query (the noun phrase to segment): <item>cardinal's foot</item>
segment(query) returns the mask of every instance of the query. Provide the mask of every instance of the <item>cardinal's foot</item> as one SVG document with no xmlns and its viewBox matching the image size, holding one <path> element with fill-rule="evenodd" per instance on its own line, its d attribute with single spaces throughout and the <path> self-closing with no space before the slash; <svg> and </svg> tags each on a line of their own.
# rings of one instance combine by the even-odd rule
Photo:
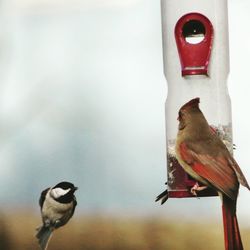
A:
<svg viewBox="0 0 250 250">
<path fill-rule="evenodd" d="M 197 192 L 201 191 L 207 188 L 207 186 L 200 186 L 198 182 L 196 182 L 196 184 L 192 187 L 190 192 L 194 195 L 197 196 Z"/>
</svg>

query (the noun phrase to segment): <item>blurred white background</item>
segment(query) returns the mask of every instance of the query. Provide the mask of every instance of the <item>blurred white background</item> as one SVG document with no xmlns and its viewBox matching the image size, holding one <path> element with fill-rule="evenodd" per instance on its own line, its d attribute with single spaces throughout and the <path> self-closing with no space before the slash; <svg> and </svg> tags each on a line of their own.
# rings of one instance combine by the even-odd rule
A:
<svg viewBox="0 0 250 250">
<path fill-rule="evenodd" d="M 113 0 L 70 0 L 2 0 L 0 4 L 0 87 L 0 180 L 1 184 L 0 199 L 2 208 L 22 206 L 31 208 L 38 211 L 38 199 L 41 190 L 62 180 L 73 181 L 79 188 L 77 196 L 79 202 L 78 213 L 103 213 L 141 215 L 168 216 L 174 218 L 182 217 L 187 220 L 196 218 L 205 220 L 215 217 L 221 217 L 220 198 L 169 200 L 163 207 L 153 201 L 165 187 L 166 176 L 164 103 L 167 95 L 167 84 L 163 75 L 160 1 L 140 0 L 117 1 Z M 250 165 L 248 141 L 250 137 L 250 123 L 248 107 L 250 107 L 250 83 L 248 78 L 250 51 L 249 13 L 250 9 L 250 2 L 246 0 L 237 1 L 229 0 L 230 63 L 231 67 L 228 83 L 232 103 L 233 119 L 233 138 L 237 148 L 235 156 L 247 178 L 250 182 Z M 238 206 L 239 222 L 250 227 L 250 192 L 243 188 L 240 192 Z"/>
</svg>

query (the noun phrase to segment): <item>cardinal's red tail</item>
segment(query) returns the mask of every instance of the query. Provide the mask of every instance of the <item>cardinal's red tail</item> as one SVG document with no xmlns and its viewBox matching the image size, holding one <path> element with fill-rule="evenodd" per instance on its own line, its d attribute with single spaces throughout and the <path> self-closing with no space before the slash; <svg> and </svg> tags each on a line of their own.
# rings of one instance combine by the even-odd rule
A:
<svg viewBox="0 0 250 250">
<path fill-rule="evenodd" d="M 228 250 L 243 250 L 243 246 L 242 243 L 238 224 L 236 214 L 236 200 L 233 200 L 224 195 L 223 196 L 223 202 L 222 207 L 223 217 L 224 231 L 225 249 Z"/>
</svg>

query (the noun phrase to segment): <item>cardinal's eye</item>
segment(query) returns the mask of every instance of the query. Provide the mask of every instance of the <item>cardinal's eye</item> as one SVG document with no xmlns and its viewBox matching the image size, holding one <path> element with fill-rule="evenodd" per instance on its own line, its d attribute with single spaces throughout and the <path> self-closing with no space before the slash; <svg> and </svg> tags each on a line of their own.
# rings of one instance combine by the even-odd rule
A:
<svg viewBox="0 0 250 250">
<path fill-rule="evenodd" d="M 182 118 L 182 114 L 180 110 L 178 114 L 178 119 L 181 119 Z"/>
</svg>

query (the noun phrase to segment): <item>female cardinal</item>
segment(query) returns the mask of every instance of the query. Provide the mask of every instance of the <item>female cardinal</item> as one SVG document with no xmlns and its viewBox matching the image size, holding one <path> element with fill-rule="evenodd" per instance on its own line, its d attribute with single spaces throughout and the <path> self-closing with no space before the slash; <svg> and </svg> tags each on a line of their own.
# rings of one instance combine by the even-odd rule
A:
<svg viewBox="0 0 250 250">
<path fill-rule="evenodd" d="M 220 196 L 222 201 L 223 218 L 224 226 L 225 245 L 227 250 L 243 250 L 236 214 L 236 204 L 239 186 L 239 183 L 246 187 L 250 190 L 250 188 L 240 168 L 224 144 L 216 134 L 211 129 L 203 114 L 199 108 L 199 98 L 194 98 L 180 108 L 178 116 L 179 124 L 175 150 L 177 159 L 180 164 L 187 173 L 201 184 L 206 185 L 201 187 L 197 183 L 192 189 L 193 194 L 206 187 L 210 187 L 216 190 Z"/>
</svg>

